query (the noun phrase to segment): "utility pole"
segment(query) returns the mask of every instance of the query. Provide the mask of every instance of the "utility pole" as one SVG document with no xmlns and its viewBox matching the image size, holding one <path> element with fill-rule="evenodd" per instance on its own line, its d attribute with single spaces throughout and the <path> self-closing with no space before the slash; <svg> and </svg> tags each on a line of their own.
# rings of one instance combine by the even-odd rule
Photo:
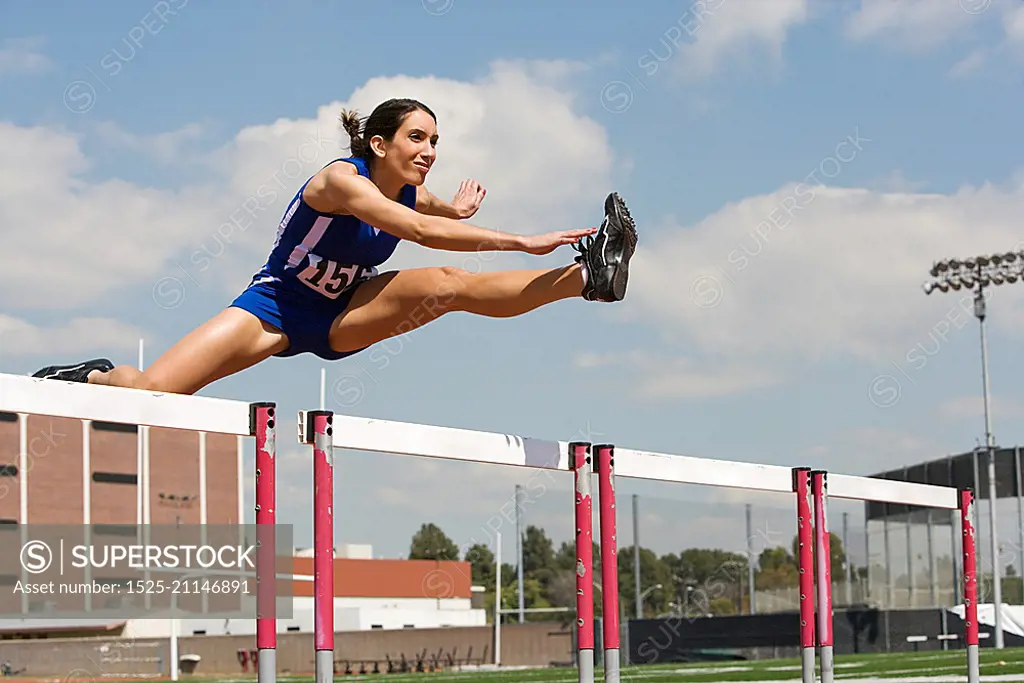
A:
<svg viewBox="0 0 1024 683">
<path fill-rule="evenodd" d="M 749 614 L 756 614 L 756 590 L 754 564 L 755 564 L 753 540 L 752 504 L 745 504 L 745 514 L 747 545 L 747 555 L 748 559 L 747 568 L 747 573 L 749 600 Z"/>
<path fill-rule="evenodd" d="M 518 570 L 517 568 L 518 591 L 518 616 L 520 625 L 525 622 L 525 605 L 524 588 L 523 543 L 522 518 L 523 507 L 522 504 L 522 487 L 516 484 L 515 489 L 516 517 L 517 558 Z"/>
<path fill-rule="evenodd" d="M 638 495 L 633 493 L 632 498 L 633 547 L 634 555 L 634 577 L 635 599 L 635 615 L 638 620 L 643 618 L 641 586 L 640 559 L 639 532 L 638 507 Z"/>
</svg>

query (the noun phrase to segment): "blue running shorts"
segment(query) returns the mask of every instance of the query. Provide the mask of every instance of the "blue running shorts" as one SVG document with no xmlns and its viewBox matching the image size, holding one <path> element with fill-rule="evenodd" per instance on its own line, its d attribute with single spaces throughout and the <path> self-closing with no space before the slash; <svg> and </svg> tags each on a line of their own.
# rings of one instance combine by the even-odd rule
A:
<svg viewBox="0 0 1024 683">
<path fill-rule="evenodd" d="M 279 329 L 288 337 L 290 344 L 289 348 L 274 355 L 278 357 L 287 357 L 310 353 L 326 360 L 338 360 L 358 353 L 364 349 L 339 353 L 331 349 L 329 343 L 330 328 L 338 314 L 344 311 L 356 289 L 355 285 L 349 287 L 334 299 L 327 299 L 315 294 L 307 295 L 280 287 L 274 283 L 260 282 L 248 287 L 229 305 L 250 312 L 261 320 Z"/>
</svg>

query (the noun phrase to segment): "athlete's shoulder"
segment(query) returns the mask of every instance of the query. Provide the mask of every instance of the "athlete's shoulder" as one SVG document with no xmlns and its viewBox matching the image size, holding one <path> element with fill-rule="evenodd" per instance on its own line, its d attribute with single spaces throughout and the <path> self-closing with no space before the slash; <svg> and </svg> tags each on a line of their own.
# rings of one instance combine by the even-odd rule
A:
<svg viewBox="0 0 1024 683">
<path fill-rule="evenodd" d="M 358 158 L 348 157 L 332 159 L 319 170 L 314 176 L 331 174 L 356 175 L 369 176 L 369 170 L 365 160 Z"/>
<path fill-rule="evenodd" d="M 359 164 L 361 160 L 348 158 L 339 158 L 329 162 L 309 178 L 300 189 L 298 195 L 308 203 L 317 203 L 317 197 L 327 194 L 333 194 L 343 187 L 350 187 L 353 178 L 364 177 L 368 179 L 368 173 L 364 173 L 360 167 L 365 167 L 365 163 Z"/>
</svg>

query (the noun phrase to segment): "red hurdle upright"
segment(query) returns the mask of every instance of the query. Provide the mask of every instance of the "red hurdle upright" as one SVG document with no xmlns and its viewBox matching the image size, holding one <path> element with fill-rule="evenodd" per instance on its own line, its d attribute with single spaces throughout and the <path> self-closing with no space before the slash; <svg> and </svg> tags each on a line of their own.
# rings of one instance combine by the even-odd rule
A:
<svg viewBox="0 0 1024 683">
<path fill-rule="evenodd" d="M 814 508 L 814 534 L 815 542 L 818 620 L 817 625 L 818 643 L 820 650 L 820 683 L 832 683 L 834 678 L 833 631 L 833 616 L 830 537 L 827 520 L 827 472 L 815 470 L 812 474 L 812 493 Z"/>
<path fill-rule="evenodd" d="M 312 434 L 314 463 L 314 628 L 315 650 L 315 683 L 329 683 L 333 680 L 335 635 L 334 622 L 334 539 L 333 516 L 334 469 L 333 449 L 333 414 L 329 411 L 310 411 L 307 415 L 307 435 Z"/>
<path fill-rule="evenodd" d="M 965 638 L 968 664 L 968 683 L 978 683 L 980 678 L 979 645 L 979 630 L 977 608 L 976 545 L 975 532 L 975 501 L 972 489 L 960 490 L 960 504 L 963 560 L 963 582 Z"/>
<path fill-rule="evenodd" d="M 256 571 L 256 613 L 257 674 L 259 683 L 276 683 L 276 580 L 276 424 L 275 415 L 276 407 L 274 403 L 253 403 L 250 408 L 250 430 L 255 438 L 256 453 L 255 472 L 255 509 L 257 544 Z"/>
<path fill-rule="evenodd" d="M 816 683 L 815 668 L 815 637 L 814 570 L 810 468 L 801 467 L 793 470 L 794 476 L 793 489 L 796 494 L 796 500 L 798 524 L 798 552 L 800 635 L 802 674 L 803 683 Z"/>
<path fill-rule="evenodd" d="M 620 639 L 617 558 L 616 513 L 614 478 L 614 445 L 599 445 L 595 447 L 599 492 L 599 516 L 601 559 L 602 610 L 604 665 L 604 683 L 620 683 L 619 659 Z"/>
<path fill-rule="evenodd" d="M 569 445 L 569 466 L 574 472 L 575 548 L 576 558 L 576 628 L 578 683 L 594 683 L 594 636 L 593 557 L 591 476 L 593 469 L 590 452 L 590 443 L 572 441 Z"/>
</svg>

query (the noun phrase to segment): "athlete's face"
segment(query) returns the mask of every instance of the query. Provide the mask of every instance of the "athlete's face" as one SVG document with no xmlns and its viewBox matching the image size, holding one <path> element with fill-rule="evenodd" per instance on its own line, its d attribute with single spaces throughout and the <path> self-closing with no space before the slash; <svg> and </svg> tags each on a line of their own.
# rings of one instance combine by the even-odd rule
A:
<svg viewBox="0 0 1024 683">
<path fill-rule="evenodd" d="M 384 144 L 384 157 L 381 161 L 391 172 L 400 177 L 407 183 L 418 186 L 423 184 L 430 169 L 436 158 L 436 147 L 438 136 L 435 121 L 429 114 L 421 110 L 415 110 L 407 115 L 391 141 Z"/>
</svg>

